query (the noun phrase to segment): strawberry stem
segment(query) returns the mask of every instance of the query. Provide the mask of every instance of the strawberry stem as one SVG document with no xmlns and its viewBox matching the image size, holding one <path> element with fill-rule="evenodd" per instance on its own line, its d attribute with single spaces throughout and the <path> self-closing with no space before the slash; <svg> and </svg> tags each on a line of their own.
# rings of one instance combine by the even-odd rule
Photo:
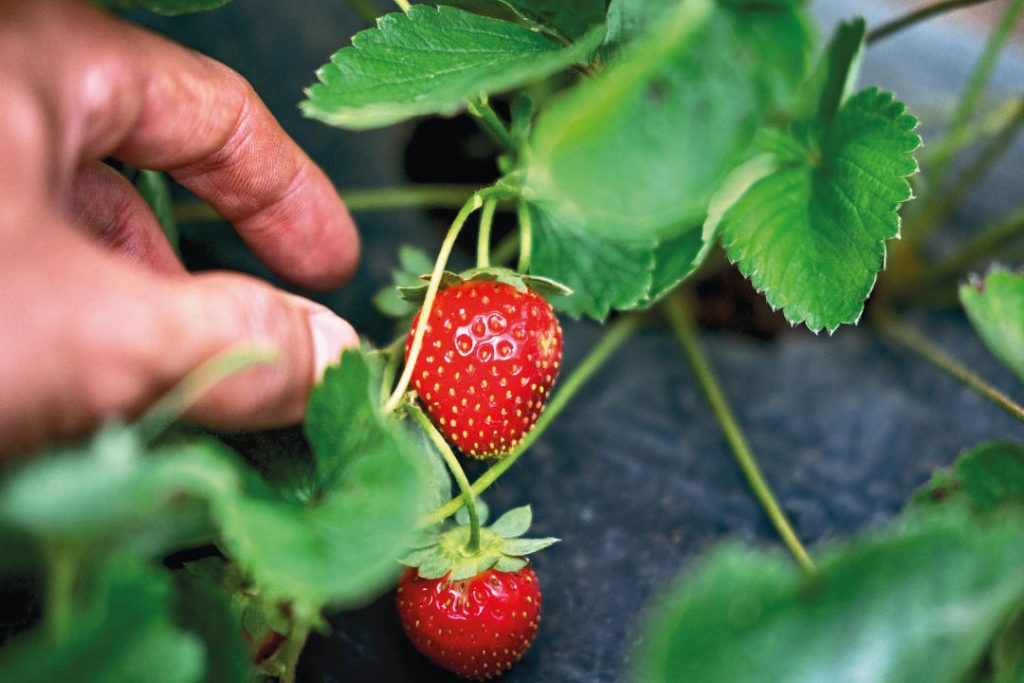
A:
<svg viewBox="0 0 1024 683">
<path fill-rule="evenodd" d="M 499 146 L 510 152 L 514 152 L 519 147 L 504 123 L 490 105 L 485 94 L 470 101 L 467 105 L 467 110 L 479 123 L 481 127 Z"/>
<path fill-rule="evenodd" d="M 912 351 L 945 372 L 1008 413 L 1018 420 L 1024 422 L 1024 408 L 1008 397 L 915 330 L 888 314 L 876 315 L 875 321 L 879 331 L 891 340 Z"/>
<path fill-rule="evenodd" d="M 479 193 L 474 193 L 464 204 L 449 229 L 436 259 L 404 369 L 397 385 L 384 407 L 384 413 L 391 413 L 396 409 L 409 386 L 416 363 L 421 350 L 429 318 L 441 281 L 441 277 L 458 235 L 469 216 L 480 207 L 483 201 Z"/>
<path fill-rule="evenodd" d="M 421 427 L 441 454 L 461 490 L 461 500 L 467 510 L 470 522 L 470 537 L 466 547 L 468 553 L 473 554 L 478 553 L 480 546 L 480 521 L 475 496 L 464 471 L 449 445 L 417 403 L 411 401 L 406 405 L 406 410 Z"/>
<path fill-rule="evenodd" d="M 529 271 L 532 247 L 532 225 L 528 207 L 525 200 L 520 199 L 517 205 L 517 211 L 520 233 L 519 260 L 516 272 L 525 273 Z"/>
<path fill-rule="evenodd" d="M 513 452 L 492 466 L 472 484 L 471 491 L 478 496 L 497 480 L 538 438 L 586 383 L 639 327 L 643 318 L 636 313 L 619 317 L 609 326 L 598 342 L 581 362 L 563 382 L 560 389 L 555 393 L 533 428 Z M 457 512 L 463 505 L 462 498 L 455 498 L 437 509 L 420 522 L 424 527 L 438 523 Z"/>
<path fill-rule="evenodd" d="M 395 0 L 395 4 L 405 13 L 409 12 L 411 8 L 408 0 Z"/>
<path fill-rule="evenodd" d="M 700 345 L 698 335 L 688 306 L 681 292 L 677 292 L 666 301 L 666 308 L 671 325 L 685 354 L 690 362 L 738 464 L 755 495 L 782 539 L 799 563 L 809 572 L 814 572 L 815 566 L 790 524 L 763 475 L 739 425 L 729 406 L 719 382 Z"/>
<path fill-rule="evenodd" d="M 480 219 L 477 250 L 477 262 L 476 264 L 478 268 L 487 268 L 490 264 L 490 253 L 491 231 L 494 215 L 497 205 L 497 198 L 490 198 L 484 202 Z"/>
</svg>

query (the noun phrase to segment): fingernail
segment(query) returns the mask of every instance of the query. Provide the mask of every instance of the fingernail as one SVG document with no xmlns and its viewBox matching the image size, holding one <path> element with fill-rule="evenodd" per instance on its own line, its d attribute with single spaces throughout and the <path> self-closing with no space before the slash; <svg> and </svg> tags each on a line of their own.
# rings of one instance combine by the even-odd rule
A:
<svg viewBox="0 0 1024 683">
<path fill-rule="evenodd" d="M 312 312 L 309 316 L 309 320 L 314 349 L 315 380 L 320 381 L 327 367 L 337 362 L 343 350 L 358 345 L 358 336 L 353 327 L 346 321 L 325 308 Z"/>
</svg>

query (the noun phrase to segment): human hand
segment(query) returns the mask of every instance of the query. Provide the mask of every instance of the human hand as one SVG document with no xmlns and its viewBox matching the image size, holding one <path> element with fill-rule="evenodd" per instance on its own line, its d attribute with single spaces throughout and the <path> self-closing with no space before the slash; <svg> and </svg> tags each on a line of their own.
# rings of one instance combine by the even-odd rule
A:
<svg viewBox="0 0 1024 683">
<path fill-rule="evenodd" d="M 107 418 L 135 416 L 202 362 L 235 344 L 267 346 L 279 351 L 279 363 L 237 373 L 200 400 L 188 415 L 206 424 L 228 428 L 275 426 L 300 421 L 309 389 L 323 369 L 358 338 L 350 325 L 321 306 L 235 273 L 188 274 L 180 265 L 151 211 L 127 180 L 100 160 L 112 156 L 136 167 L 163 171 L 207 201 L 235 227 L 253 251 L 284 279 L 309 288 L 332 288 L 351 275 L 358 259 L 358 238 L 352 221 L 328 179 L 283 131 L 244 79 L 227 67 L 85 4 L 68 0 L 13 0 L 0 4 L 0 318 L 0 453 L 24 451 L 51 440 L 80 436 Z"/>
</svg>

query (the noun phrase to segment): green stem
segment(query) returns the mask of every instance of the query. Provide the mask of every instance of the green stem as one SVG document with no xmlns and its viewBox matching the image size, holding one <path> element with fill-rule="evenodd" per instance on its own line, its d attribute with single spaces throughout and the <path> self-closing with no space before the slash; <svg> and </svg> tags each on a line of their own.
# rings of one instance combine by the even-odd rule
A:
<svg viewBox="0 0 1024 683">
<path fill-rule="evenodd" d="M 870 31 L 866 38 L 866 42 L 870 45 L 920 22 L 944 13 L 989 1 L 990 0 L 946 0 L 932 5 L 925 6 L 884 24 Z"/>
<path fill-rule="evenodd" d="M 520 200 L 517 205 L 517 212 L 519 227 L 520 242 L 519 247 L 519 259 L 517 270 L 520 274 L 528 272 L 530 266 L 532 247 L 532 225 L 528 207 L 525 200 Z"/>
<path fill-rule="evenodd" d="M 496 143 L 507 151 L 515 151 L 518 146 L 508 129 L 490 105 L 485 95 L 468 102 L 467 110 L 481 125 L 484 131 L 493 138 Z"/>
<path fill-rule="evenodd" d="M 49 548 L 46 555 L 47 571 L 45 603 L 45 622 L 51 639 L 56 642 L 64 640 L 70 632 L 73 588 L 76 574 L 76 558 L 67 548 Z"/>
<path fill-rule="evenodd" d="M 409 12 L 411 8 L 408 0 L 395 0 L 395 4 L 405 13 Z"/>
<path fill-rule="evenodd" d="M 930 167 L 938 160 L 958 154 L 977 143 L 998 134 L 1005 129 L 1018 114 L 1021 97 L 1003 100 L 974 125 L 960 131 L 955 137 L 947 133 L 919 150 L 916 155 L 923 168 Z M 919 176 L 911 176 L 912 179 Z"/>
<path fill-rule="evenodd" d="M 1008 216 L 984 228 L 949 257 L 921 271 L 912 284 L 905 288 L 905 298 L 913 298 L 916 294 L 933 288 L 949 279 L 961 276 L 972 266 L 984 259 L 997 253 L 1024 235 L 1024 207 L 1020 207 Z"/>
<path fill-rule="evenodd" d="M 739 466 L 758 500 L 781 538 L 799 563 L 809 572 L 814 571 L 814 564 L 790 524 L 763 475 L 740 427 L 726 399 L 723 391 L 700 345 L 698 335 L 686 303 L 681 292 L 677 292 L 666 301 L 666 308 L 670 322 L 684 353 L 687 357 L 702 388 Z"/>
<path fill-rule="evenodd" d="M 494 214 L 497 206 L 497 199 L 491 198 L 484 202 L 480 219 L 477 250 L 477 268 L 484 268 L 490 266 L 490 251 L 491 233 Z"/>
<path fill-rule="evenodd" d="M 458 485 L 461 492 L 461 503 L 466 507 L 470 522 L 470 537 L 466 547 L 467 553 L 474 554 L 479 551 L 480 543 L 480 522 L 474 492 L 457 458 L 449 445 L 420 407 L 411 401 L 407 406 L 407 410 L 421 427 L 441 454 Z"/>
<path fill-rule="evenodd" d="M 387 361 L 383 369 L 381 381 L 380 397 L 381 405 L 385 404 L 392 390 L 397 369 L 402 358 L 402 349 L 406 339 L 405 334 L 396 338 L 393 342 L 383 349 L 383 353 L 387 355 Z"/>
<path fill-rule="evenodd" d="M 956 178 L 940 191 L 938 187 L 932 188 L 936 192 L 926 208 L 915 221 L 920 229 L 910 231 L 920 239 L 920 234 L 929 232 L 943 222 L 949 215 L 971 192 L 979 183 L 1013 146 L 1013 142 L 1024 127 L 1024 97 L 1017 101 L 1016 110 L 1005 126 L 990 139 L 973 162 L 968 165 Z"/>
<path fill-rule="evenodd" d="M 400 402 L 409 385 L 416 362 L 419 356 L 433 304 L 439 288 L 445 266 L 460 232 L 468 217 L 482 205 L 482 199 L 478 193 L 474 193 L 465 203 L 453 222 L 443 242 L 437 257 L 421 310 L 406 363 L 398 383 L 384 407 L 386 413 L 393 412 Z"/>
<path fill-rule="evenodd" d="M 163 431 L 177 420 L 184 412 L 218 384 L 233 374 L 256 365 L 270 365 L 279 361 L 280 355 L 275 349 L 267 347 L 253 347 L 238 346 L 229 348 L 201 365 L 190 373 L 159 400 L 139 421 L 139 428 L 147 442 L 156 439 Z"/>
<path fill-rule="evenodd" d="M 370 0 L 347 0 L 348 5 L 365 21 L 370 25 L 374 25 L 380 13 Z"/>
<path fill-rule="evenodd" d="M 642 319 L 637 313 L 619 317 L 607 329 L 598 342 L 581 362 L 564 381 L 560 389 L 555 393 L 535 425 L 513 452 L 492 466 L 472 484 L 473 494 L 479 495 L 495 482 L 543 433 L 587 382 L 639 327 Z M 425 526 L 439 523 L 456 512 L 463 504 L 461 498 L 455 498 L 437 509 L 421 522 Z"/>
<path fill-rule="evenodd" d="M 951 137 L 958 137 L 968 125 L 985 90 L 1003 47 L 1012 33 L 1013 26 L 1024 5 L 1024 0 L 1011 0 L 985 45 L 983 52 L 969 79 L 951 119 L 949 129 Z M 932 169 L 931 187 L 941 193 L 944 179 L 951 157 L 947 156 L 937 160 Z"/>
<path fill-rule="evenodd" d="M 450 184 L 425 184 L 394 187 L 376 188 L 356 188 L 339 191 L 349 211 L 356 213 L 388 211 L 416 208 L 458 209 L 469 195 L 477 190 L 478 186 Z M 198 223 L 219 221 L 223 218 L 207 204 L 201 201 L 178 202 L 174 206 L 174 217 L 180 223 Z"/>
<path fill-rule="evenodd" d="M 1024 409 L 1004 394 L 962 364 L 915 330 L 890 315 L 883 314 L 876 316 L 876 327 L 888 338 L 925 359 L 1020 421 L 1024 422 Z"/>
<path fill-rule="evenodd" d="M 310 620 L 304 620 L 295 624 L 288 636 L 284 651 L 281 656 L 281 661 L 284 669 L 280 678 L 280 683 L 295 683 L 298 662 L 312 628 Z"/>
</svg>

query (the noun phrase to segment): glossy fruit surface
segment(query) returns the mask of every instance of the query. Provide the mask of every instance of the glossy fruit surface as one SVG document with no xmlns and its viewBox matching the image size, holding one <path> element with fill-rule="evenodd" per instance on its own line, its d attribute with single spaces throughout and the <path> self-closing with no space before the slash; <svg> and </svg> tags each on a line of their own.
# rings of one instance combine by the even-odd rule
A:
<svg viewBox="0 0 1024 683">
<path fill-rule="evenodd" d="M 501 456 L 512 451 L 535 424 L 558 374 L 562 357 L 562 331 L 549 302 L 531 290 L 522 291 L 509 284 L 488 280 L 471 280 L 441 290 L 435 299 L 421 350 L 412 375 L 412 384 L 431 419 L 448 440 L 465 453 L 477 457 Z M 409 333 L 405 351 L 408 356 L 418 320 L 418 314 Z"/>
<path fill-rule="evenodd" d="M 540 622 L 541 594 L 536 575 L 529 565 L 515 572 L 486 571 L 468 580 L 448 582 L 446 578 L 426 579 L 419 577 L 413 568 L 407 569 L 399 583 L 397 598 L 398 611 L 407 635 L 418 650 L 437 664 L 464 677 L 476 680 L 484 680 L 504 674 L 523 656 L 536 634 Z"/>
</svg>

